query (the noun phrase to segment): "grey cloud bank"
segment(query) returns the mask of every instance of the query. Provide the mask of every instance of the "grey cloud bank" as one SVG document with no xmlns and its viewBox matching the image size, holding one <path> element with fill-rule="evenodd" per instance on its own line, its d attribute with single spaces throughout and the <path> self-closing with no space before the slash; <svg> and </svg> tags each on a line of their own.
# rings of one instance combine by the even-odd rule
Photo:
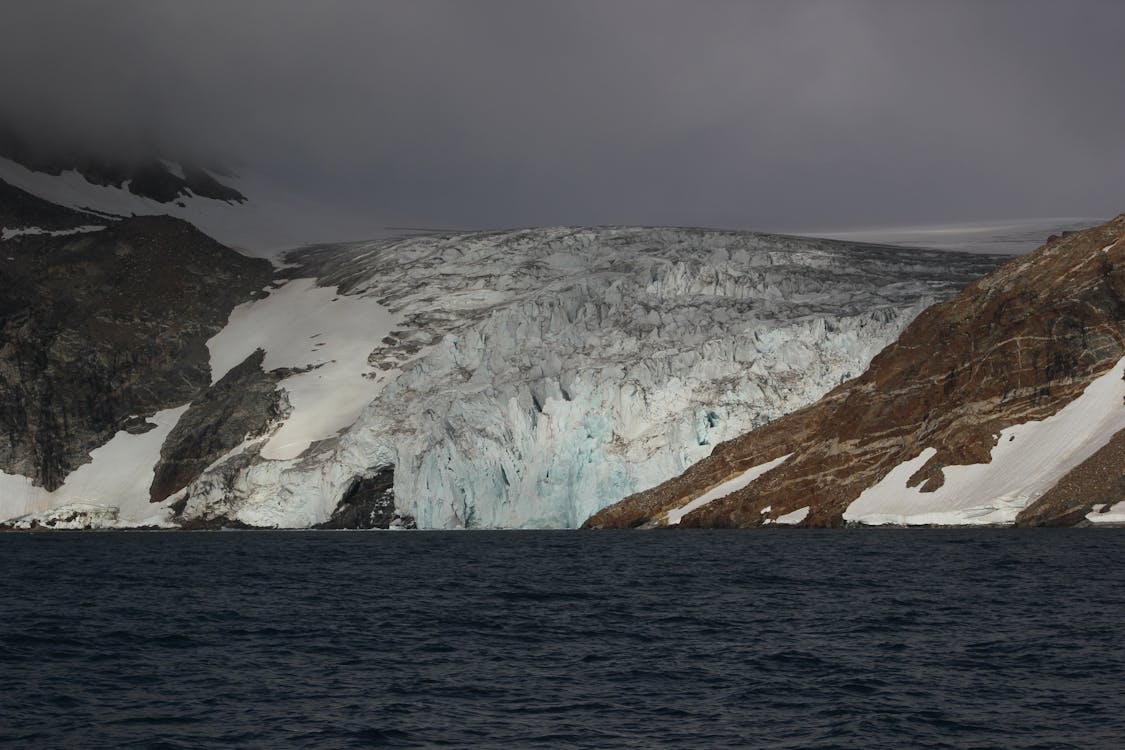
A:
<svg viewBox="0 0 1125 750">
<path fill-rule="evenodd" d="M 224 161 L 302 207 L 302 231 L 328 239 L 363 236 L 389 225 L 488 227 L 571 224 L 665 224 L 796 230 L 984 220 L 1006 217 L 1109 216 L 1125 208 L 1125 49 L 1116 38 L 1125 26 L 1125 4 L 1114 2 L 814 2 L 114 2 L 10 2 L 1 9 L 0 114 L 4 122 L 47 143 L 79 143 L 125 153 L 151 147 L 171 156 Z"/>
</svg>

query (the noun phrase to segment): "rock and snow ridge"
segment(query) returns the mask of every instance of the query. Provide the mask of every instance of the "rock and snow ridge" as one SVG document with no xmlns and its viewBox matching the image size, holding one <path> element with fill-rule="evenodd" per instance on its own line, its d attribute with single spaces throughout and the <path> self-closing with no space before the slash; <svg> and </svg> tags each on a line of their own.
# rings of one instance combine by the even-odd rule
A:
<svg viewBox="0 0 1125 750">
<path fill-rule="evenodd" d="M 0 183 L 0 220 L 49 227 L 53 231 L 18 235 L 3 241 L 0 259 L 0 514 L 0 519 L 50 512 L 61 505 L 113 506 L 113 513 L 94 513 L 98 523 L 145 525 L 165 511 L 148 505 L 149 487 L 164 438 L 210 383 L 206 340 L 223 328 L 234 305 L 254 297 L 274 277 L 271 263 L 238 255 L 182 221 L 162 216 L 116 219 L 98 231 L 71 233 L 87 217 Z M 113 445 L 108 462 L 98 457 Z M 81 524 L 84 513 L 67 513 Z"/>
<path fill-rule="evenodd" d="M 393 468 L 397 512 L 428 528 L 574 527 L 603 505 L 659 482 L 709 453 L 714 444 L 796 409 L 857 372 L 921 310 L 994 265 L 995 259 L 734 232 L 677 229 L 559 228 L 425 237 L 307 248 L 287 256 L 289 284 L 234 313 L 229 329 L 211 341 L 215 376 L 256 346 L 302 373 L 295 414 L 331 414 L 321 425 L 280 426 L 272 437 L 253 441 L 212 467 L 186 489 L 185 519 L 227 519 L 257 526 L 303 527 L 323 523 L 350 487 Z M 351 319 L 345 307 L 361 317 L 338 329 L 330 321 Z M 311 322 L 298 328 L 279 321 L 304 317 Z M 276 325 L 246 326 L 249 319 L 274 320 Z M 321 319 L 295 310 L 324 308 Z M 318 373 L 335 385 L 316 389 Z M 365 399 L 361 413 L 350 423 L 356 404 Z M 367 349 L 362 363 L 351 355 Z"/>
<path fill-rule="evenodd" d="M 28 477 L 0 472 L 0 520 L 16 528 L 41 527 L 67 529 L 88 527 L 113 528 L 145 526 L 172 527 L 167 509 L 149 502 L 149 487 L 162 443 L 187 408 L 187 404 L 159 412 L 147 420 L 153 427 L 142 434 L 133 434 L 123 429 L 119 431 L 106 443 L 90 453 L 91 462 L 83 465 L 71 472 L 62 486 L 53 491 L 34 485 Z"/>
<path fill-rule="evenodd" d="M 265 188 L 251 178 L 210 174 L 200 169 L 193 170 L 197 180 L 217 187 L 211 195 L 200 195 L 192 191 L 191 184 L 202 190 L 194 180 L 190 185 L 176 172 L 184 170 L 179 164 L 161 164 L 162 178 L 171 181 L 176 192 L 169 197 L 136 190 L 129 180 L 119 183 L 95 183 L 76 169 L 63 169 L 54 174 L 35 170 L 0 155 L 0 181 L 50 204 L 83 217 L 82 224 L 101 225 L 124 217 L 168 215 L 188 221 L 208 235 L 249 255 L 264 257 L 276 251 L 276 239 L 267 226 L 292 207 L 285 205 L 274 205 L 269 201 L 247 199 L 244 195 L 259 195 Z M 0 225 L 9 236 L 21 228 L 45 226 L 34 221 L 16 224 L 7 221 L 0 210 Z M 0 188 L 0 202 L 10 198 Z"/>
<path fill-rule="evenodd" d="M 586 523 L 592 528 L 659 524 L 675 516 L 681 526 L 763 526 L 804 509 L 799 525 L 886 524 L 921 525 L 1063 525 L 1119 521 L 1125 488 L 1125 305 L 1125 219 L 1123 215 L 1097 227 L 1051 239 L 1035 253 L 1009 261 L 950 300 L 925 311 L 857 379 L 839 386 L 816 404 L 727 443 L 680 476 L 598 513 Z M 692 509 L 704 492 L 782 455 L 787 459 L 719 498 Z"/>
</svg>

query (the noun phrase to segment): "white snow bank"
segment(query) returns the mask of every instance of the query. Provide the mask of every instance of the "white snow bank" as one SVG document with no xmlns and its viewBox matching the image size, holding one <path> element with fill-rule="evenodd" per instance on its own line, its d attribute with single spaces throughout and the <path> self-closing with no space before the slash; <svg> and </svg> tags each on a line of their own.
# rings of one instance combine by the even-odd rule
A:
<svg viewBox="0 0 1125 750">
<path fill-rule="evenodd" d="M 779 516 L 775 521 L 776 524 L 783 525 L 793 525 L 798 524 L 804 520 L 808 515 L 810 511 L 810 506 L 805 506 L 789 513 Z"/>
<path fill-rule="evenodd" d="M 845 511 L 843 519 L 865 524 L 942 525 L 1005 524 L 1013 522 L 1020 511 L 1053 487 L 1064 475 L 1090 457 L 1125 426 L 1125 383 L 1122 379 L 1125 363 L 1124 357 L 1110 371 L 1093 381 L 1080 396 L 1051 417 L 1005 428 L 992 452 L 991 463 L 945 467 L 945 483 L 933 493 L 906 486 L 907 480 L 937 452 L 928 447 L 920 455 L 896 467 L 880 482 L 864 491 Z"/>
<path fill-rule="evenodd" d="M 259 347 L 266 351 L 262 367 L 267 371 L 279 368 L 316 368 L 286 378 L 278 385 L 287 392 L 292 409 L 290 416 L 265 445 L 260 456 L 270 460 L 294 459 L 314 441 L 330 437 L 353 423 L 366 405 L 380 392 L 386 377 L 368 364 L 368 355 L 395 326 L 395 318 L 373 298 L 355 295 L 339 295 L 335 288 L 318 287 L 312 278 L 292 280 L 263 299 L 240 305 L 233 310 L 226 327 L 206 343 L 211 353 L 212 379 L 214 383 Z"/>
<path fill-rule="evenodd" d="M 188 407 L 184 405 L 158 412 L 149 420 L 158 426 L 138 436 L 121 430 L 105 444 L 91 452 L 91 462 L 83 465 L 68 475 L 63 485 L 53 492 L 34 486 L 28 477 L 0 472 L 0 521 L 29 515 L 56 516 L 62 507 L 76 505 L 92 505 L 114 510 L 112 526 L 167 525 L 168 510 L 166 504 L 152 504 L 149 499 L 149 491 L 161 447 L 168 434 Z M 107 511 L 91 516 L 104 520 L 109 517 Z"/>
<path fill-rule="evenodd" d="M 751 468 L 740 474 L 718 485 L 697 498 L 676 509 L 669 511 L 667 515 L 667 525 L 678 525 L 685 515 L 716 500 L 727 496 L 740 489 L 745 487 L 762 475 L 783 463 L 792 454 L 789 454 Z"/>
<path fill-rule="evenodd" d="M 4 240 L 8 240 L 18 236 L 47 235 L 54 237 L 66 236 L 83 233 L 88 233 L 102 230 L 106 228 L 105 225 L 84 225 L 74 228 L 62 230 L 48 230 L 38 227 L 26 227 L 10 229 L 6 228 L 0 229 L 0 239 Z"/>
<path fill-rule="evenodd" d="M 1125 501 L 1114 504 L 1108 511 L 1100 512 L 1104 505 L 1094 506 L 1094 512 L 1089 513 L 1085 516 L 1087 520 L 1093 523 L 1112 523 L 1125 524 Z"/>
</svg>

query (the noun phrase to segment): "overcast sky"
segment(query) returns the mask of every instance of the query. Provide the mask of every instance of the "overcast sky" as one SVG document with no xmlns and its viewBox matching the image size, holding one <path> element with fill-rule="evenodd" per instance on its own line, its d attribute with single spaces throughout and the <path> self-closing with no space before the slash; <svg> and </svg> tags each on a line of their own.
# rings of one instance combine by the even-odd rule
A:
<svg viewBox="0 0 1125 750">
<path fill-rule="evenodd" d="M 492 227 L 566 224 L 664 224 L 795 230 L 1032 217 L 1115 215 L 1125 208 L 1125 1 L 923 0 L 768 2 L 551 1 L 249 2 L 64 2 L 7 0 L 0 7 L 0 116 L 39 135 L 125 149 L 152 142 L 169 154 L 221 159 L 309 202 L 311 221 L 335 222 L 353 232 L 378 225 Z"/>
</svg>

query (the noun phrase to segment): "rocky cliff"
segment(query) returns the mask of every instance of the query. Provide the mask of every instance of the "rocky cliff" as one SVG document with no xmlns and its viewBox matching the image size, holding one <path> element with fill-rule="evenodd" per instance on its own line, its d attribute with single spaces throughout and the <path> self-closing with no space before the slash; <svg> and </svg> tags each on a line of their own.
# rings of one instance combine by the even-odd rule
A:
<svg viewBox="0 0 1125 750">
<path fill-rule="evenodd" d="M 817 403 L 727 442 L 679 476 L 594 514 L 584 525 L 589 528 L 652 526 L 740 527 L 773 525 L 838 526 L 847 523 L 938 524 L 1069 524 L 1117 519 L 1125 493 L 1121 462 L 1125 417 L 1123 373 L 1125 349 L 1125 214 L 1100 226 L 1051 239 L 1034 253 L 1007 262 L 948 301 L 926 310 L 858 377 L 834 389 Z"/>
<path fill-rule="evenodd" d="M 89 459 L 89 454 L 121 430 L 145 432 L 147 416 L 198 398 L 211 384 L 207 340 L 222 328 L 233 306 L 257 294 L 273 277 L 268 261 L 245 258 L 215 242 L 185 222 L 167 217 L 139 217 L 118 220 L 102 219 L 102 224 L 73 231 L 45 231 L 7 236 L 0 244 L 0 470 L 27 477 L 49 491 L 58 488 L 69 474 Z M 47 214 L 40 202 L 0 182 L 4 196 L 19 199 L 5 203 L 9 214 L 30 207 L 15 224 L 51 219 L 52 226 L 86 220 L 63 209 Z"/>
</svg>

